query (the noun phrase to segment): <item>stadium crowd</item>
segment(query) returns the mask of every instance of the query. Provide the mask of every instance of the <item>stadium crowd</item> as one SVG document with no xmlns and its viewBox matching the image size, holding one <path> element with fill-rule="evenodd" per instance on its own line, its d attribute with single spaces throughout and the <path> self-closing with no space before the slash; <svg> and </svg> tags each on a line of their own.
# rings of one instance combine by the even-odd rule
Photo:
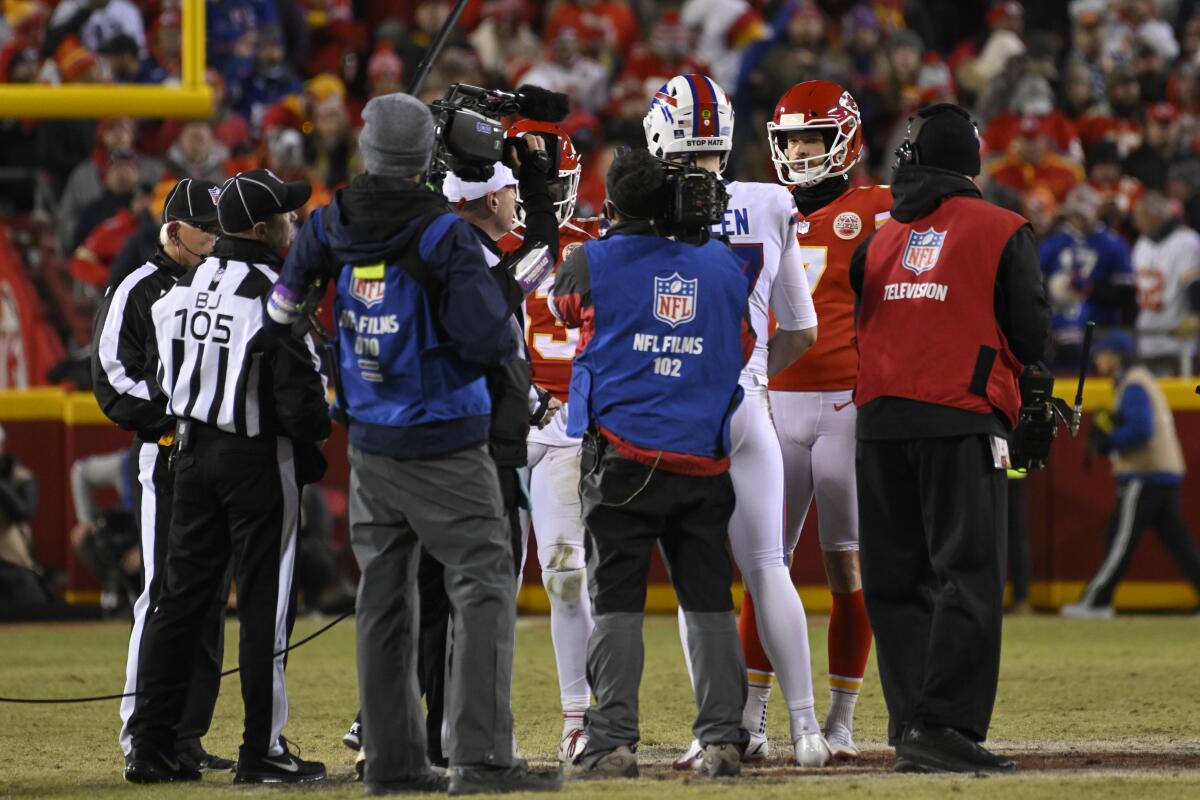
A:
<svg viewBox="0 0 1200 800">
<path fill-rule="evenodd" d="M 1069 2 L 849 0 L 557 0 L 471 0 L 421 94 L 432 101 L 455 81 L 506 89 L 527 82 L 569 94 L 574 109 L 563 125 L 584 157 L 578 209 L 584 216 L 601 212 L 607 167 L 620 144 L 640 146 L 647 99 L 672 74 L 703 71 L 731 90 L 739 120 L 728 173 L 742 180 L 772 180 L 764 127 L 780 94 L 799 80 L 828 79 L 849 87 L 861 108 L 867 153 L 854 178 L 856 184 L 887 183 L 908 116 L 919 106 L 950 99 L 973 109 L 985 147 L 985 196 L 1030 218 L 1042 243 L 1043 266 L 1055 304 L 1059 367 L 1070 365 L 1086 318 L 1103 325 L 1138 325 L 1139 293 L 1146 353 L 1163 373 L 1192 370 L 1200 297 L 1187 295 L 1200 267 L 1200 90 L 1200 6 L 1193 0 L 1073 0 Z M 404 88 L 453 3 L 445 0 L 395 4 L 378 0 L 210 0 L 207 4 L 207 76 L 216 93 L 210 120 L 0 120 L 0 170 L 5 168 L 7 212 L 46 214 L 71 274 L 85 294 L 99 294 L 111 276 L 140 264 L 157 236 L 155 219 L 171 181 L 187 176 L 219 181 L 240 170 L 263 166 L 286 178 L 306 177 L 315 187 L 308 208 L 318 208 L 362 166 L 355 139 L 366 100 Z M 181 10 L 176 0 L 6 0 L 0 30 L 0 82 L 155 83 L 179 79 Z M 1136 280 L 1130 252 L 1141 238 L 1150 262 L 1164 246 L 1175 263 Z M 37 165 L 38 182 L 11 182 L 11 169 Z"/>
</svg>

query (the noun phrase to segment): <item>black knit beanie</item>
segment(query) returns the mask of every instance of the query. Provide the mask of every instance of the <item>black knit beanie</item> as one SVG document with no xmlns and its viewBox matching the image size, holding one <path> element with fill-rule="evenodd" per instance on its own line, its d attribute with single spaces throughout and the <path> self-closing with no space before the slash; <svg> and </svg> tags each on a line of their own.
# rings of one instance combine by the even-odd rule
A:
<svg viewBox="0 0 1200 800">
<path fill-rule="evenodd" d="M 974 124 L 965 110 L 950 103 L 940 103 L 919 110 L 915 122 L 922 121 L 913 143 L 919 165 L 939 168 L 974 177 L 980 173 L 981 167 L 979 135 Z"/>
</svg>

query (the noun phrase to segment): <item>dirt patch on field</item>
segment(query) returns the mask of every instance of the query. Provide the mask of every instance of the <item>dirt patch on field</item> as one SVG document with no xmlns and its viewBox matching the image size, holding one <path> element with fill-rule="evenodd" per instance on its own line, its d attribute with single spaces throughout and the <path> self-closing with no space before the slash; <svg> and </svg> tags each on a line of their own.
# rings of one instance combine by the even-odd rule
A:
<svg viewBox="0 0 1200 800">
<path fill-rule="evenodd" d="M 1083 771 L 1094 770 L 1117 771 L 1175 770 L 1200 770 L 1200 751 L 1127 752 L 1123 751 L 1042 750 L 1027 752 L 999 750 L 1015 759 L 1021 772 L 1040 771 Z M 886 773 L 893 771 L 895 759 L 893 751 L 864 751 L 859 759 L 831 766 L 822 770 L 801 769 L 792 765 L 786 758 L 772 758 L 766 762 L 744 766 L 743 777 L 829 777 Z M 691 774 L 658 766 L 653 755 L 642 750 L 640 754 L 643 765 L 643 777 L 688 779 Z"/>
</svg>

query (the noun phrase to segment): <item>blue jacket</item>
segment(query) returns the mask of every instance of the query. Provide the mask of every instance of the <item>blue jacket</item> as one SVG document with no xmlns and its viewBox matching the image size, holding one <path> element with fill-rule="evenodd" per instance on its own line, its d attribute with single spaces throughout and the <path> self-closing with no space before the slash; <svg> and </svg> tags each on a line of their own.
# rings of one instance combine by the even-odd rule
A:
<svg viewBox="0 0 1200 800">
<path fill-rule="evenodd" d="M 751 286 L 740 259 L 723 243 L 713 240 L 699 247 L 654 236 L 622 235 L 620 226 L 605 240 L 587 242 L 560 267 L 552 294 L 552 306 L 561 317 L 578 307 L 586 345 L 573 361 L 567 434 L 580 437 L 591 425 L 644 455 L 658 453 L 664 470 L 710 474 L 702 462 L 725 462 L 730 451 L 729 422 L 743 394 L 737 381 L 746 359 L 746 308 Z"/>
<path fill-rule="evenodd" d="M 1040 257 L 1043 273 L 1048 277 L 1064 269 L 1071 275 L 1073 284 L 1080 289 L 1085 299 L 1076 306 L 1055 313 L 1052 325 L 1056 332 L 1071 331 L 1069 339 L 1060 335 L 1060 340 L 1081 341 L 1083 327 L 1089 320 L 1104 328 L 1122 324 L 1122 307 L 1113 290 L 1123 286 L 1132 297 L 1133 273 L 1129 246 L 1119 237 L 1107 228 L 1101 227 L 1082 237 L 1070 231 L 1062 230 L 1052 234 L 1043 241 L 1040 248 Z"/>
<path fill-rule="evenodd" d="M 334 310 L 338 333 L 338 357 L 343 395 L 337 402 L 349 415 L 349 442 L 363 451 L 399 458 L 430 458 L 487 442 L 491 409 L 484 368 L 507 362 L 518 346 L 503 296 L 488 270 L 479 241 L 469 225 L 448 209 L 440 196 L 421 186 L 397 179 L 361 175 L 306 223 L 289 255 L 280 279 L 288 289 L 303 294 L 319 277 L 330 277 L 336 288 Z M 400 266 L 400 259 L 415 246 L 433 288 L 427 288 Z"/>
</svg>

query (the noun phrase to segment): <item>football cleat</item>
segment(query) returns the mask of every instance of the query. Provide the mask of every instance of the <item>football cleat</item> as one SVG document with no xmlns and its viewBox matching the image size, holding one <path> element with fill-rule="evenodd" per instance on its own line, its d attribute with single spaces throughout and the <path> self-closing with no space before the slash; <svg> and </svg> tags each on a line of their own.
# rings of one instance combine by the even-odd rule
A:
<svg viewBox="0 0 1200 800">
<path fill-rule="evenodd" d="M 708 777 L 735 777 L 741 774 L 741 757 L 736 746 L 732 744 L 725 743 L 707 746 L 697 770 L 701 774 Z"/>
<path fill-rule="evenodd" d="M 768 760 L 770 753 L 770 747 L 769 740 L 765 737 L 754 734 L 750 734 L 750 739 L 745 752 L 742 757 L 742 763 L 760 763 Z"/>
<path fill-rule="evenodd" d="M 576 757 L 582 753 L 588 741 L 588 736 L 583 728 L 572 728 L 564 731 L 558 750 L 558 760 L 563 763 L 572 763 Z"/>
<path fill-rule="evenodd" d="M 793 742 L 793 751 L 796 764 L 803 768 L 819 768 L 824 767 L 829 763 L 831 756 L 830 748 L 821 733 L 816 732 L 800 734 Z"/>
<path fill-rule="evenodd" d="M 1115 617 L 1115 612 L 1112 606 L 1095 606 L 1084 603 L 1077 603 L 1063 606 L 1060 610 L 1060 616 L 1065 618 L 1084 619 L 1111 619 Z"/>
<path fill-rule="evenodd" d="M 854 761 L 860 757 L 860 751 L 853 741 L 851 731 L 842 725 L 835 725 L 825 732 L 825 739 L 831 754 L 831 762 L 836 762 Z"/>
<path fill-rule="evenodd" d="M 348 748 L 355 751 L 359 751 L 361 747 L 361 715 L 355 717 L 355 719 L 349 729 L 342 738 L 343 744 Z"/>
<path fill-rule="evenodd" d="M 698 740 L 693 740 L 687 751 L 673 762 L 673 769 L 682 771 L 687 770 L 693 770 L 699 767 L 704 755 L 704 749 L 700 744 Z"/>
</svg>

